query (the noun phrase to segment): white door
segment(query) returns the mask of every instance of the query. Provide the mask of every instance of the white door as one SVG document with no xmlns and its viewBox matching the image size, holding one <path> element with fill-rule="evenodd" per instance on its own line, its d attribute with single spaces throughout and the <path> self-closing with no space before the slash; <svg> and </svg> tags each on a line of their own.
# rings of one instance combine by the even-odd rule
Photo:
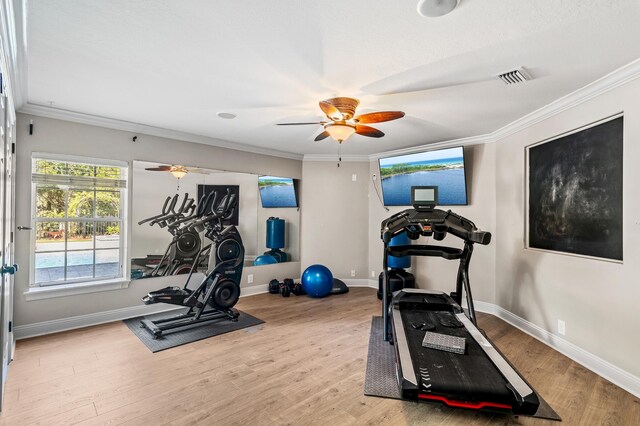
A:
<svg viewBox="0 0 640 426">
<path fill-rule="evenodd" d="M 14 207 L 13 196 L 13 172 L 14 154 L 13 137 L 15 130 L 13 120 L 9 118 L 5 88 L 3 81 L 0 97 L 0 223 L 0 254 L 2 265 L 0 283 L 0 352 L 2 364 L 0 370 L 0 411 L 2 407 L 4 388 L 8 367 L 11 360 L 13 349 L 13 329 L 12 325 L 13 305 L 13 274 L 17 271 L 13 263 L 13 211 Z"/>
</svg>

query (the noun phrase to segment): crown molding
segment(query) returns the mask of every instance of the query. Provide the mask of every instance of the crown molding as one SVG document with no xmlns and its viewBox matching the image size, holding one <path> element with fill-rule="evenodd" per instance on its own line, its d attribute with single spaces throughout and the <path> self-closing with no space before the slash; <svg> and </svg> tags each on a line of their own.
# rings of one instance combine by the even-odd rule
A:
<svg viewBox="0 0 640 426">
<path fill-rule="evenodd" d="M 18 112 L 42 117 L 62 120 L 101 127 L 165 138 L 204 144 L 217 147 L 258 154 L 296 160 L 303 160 L 303 155 L 270 149 L 261 148 L 253 146 L 185 132 L 173 130 L 115 119 L 57 108 L 37 104 L 27 103 Z"/>
<path fill-rule="evenodd" d="M 518 119 L 491 133 L 491 136 L 496 142 L 554 116 L 564 111 L 568 110 L 616 88 L 632 81 L 640 77 L 640 59 L 635 60 L 588 84 Z"/>
<path fill-rule="evenodd" d="M 341 158 L 341 162 L 369 162 L 369 155 L 344 155 L 340 156 L 336 154 L 305 154 L 303 160 L 305 162 L 309 161 L 320 162 L 338 162 Z"/>
<path fill-rule="evenodd" d="M 377 160 L 381 158 L 409 154 L 426 150 L 472 145 L 482 144 L 496 142 L 491 133 L 490 134 L 482 135 L 462 138 L 445 141 L 437 142 L 395 150 L 372 154 L 368 156 L 370 161 Z"/>
</svg>

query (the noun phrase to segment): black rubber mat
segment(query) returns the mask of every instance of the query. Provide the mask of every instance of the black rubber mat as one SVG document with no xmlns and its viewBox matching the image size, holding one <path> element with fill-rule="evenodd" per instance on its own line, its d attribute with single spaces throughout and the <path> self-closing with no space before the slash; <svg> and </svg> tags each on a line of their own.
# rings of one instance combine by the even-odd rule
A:
<svg viewBox="0 0 640 426">
<path fill-rule="evenodd" d="M 396 379 L 395 362 L 395 354 L 394 347 L 383 340 L 383 321 L 382 317 L 373 317 L 372 321 L 368 351 L 364 388 L 364 395 L 396 399 L 400 399 L 400 393 Z M 538 393 L 536 392 L 540 405 L 537 411 L 532 417 L 561 421 L 560 417 Z"/>
<path fill-rule="evenodd" d="M 241 311 L 237 322 L 224 319 L 215 322 L 203 324 L 199 326 L 190 329 L 173 331 L 169 332 L 158 339 L 154 339 L 152 334 L 146 328 L 142 328 L 140 323 L 143 318 L 155 320 L 177 315 L 184 311 L 179 310 L 175 310 L 170 313 L 163 313 L 128 319 L 123 321 L 132 332 L 154 353 L 160 351 L 185 344 L 230 332 L 255 326 L 265 322 Z"/>
</svg>

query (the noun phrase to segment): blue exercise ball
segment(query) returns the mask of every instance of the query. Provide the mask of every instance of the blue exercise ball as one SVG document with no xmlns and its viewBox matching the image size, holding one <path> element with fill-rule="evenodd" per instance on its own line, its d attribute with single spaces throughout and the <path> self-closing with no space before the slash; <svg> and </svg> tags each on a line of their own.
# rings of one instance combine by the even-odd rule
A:
<svg viewBox="0 0 640 426">
<path fill-rule="evenodd" d="M 275 257 L 268 255 L 260 255 L 254 260 L 253 265 L 256 266 L 272 264 L 274 264 L 278 263 L 277 259 Z"/>
<path fill-rule="evenodd" d="M 309 266 L 303 273 L 301 280 L 303 288 L 308 295 L 312 297 L 323 297 L 329 294 L 333 286 L 333 276 L 330 270 L 326 267 L 319 264 Z"/>
</svg>

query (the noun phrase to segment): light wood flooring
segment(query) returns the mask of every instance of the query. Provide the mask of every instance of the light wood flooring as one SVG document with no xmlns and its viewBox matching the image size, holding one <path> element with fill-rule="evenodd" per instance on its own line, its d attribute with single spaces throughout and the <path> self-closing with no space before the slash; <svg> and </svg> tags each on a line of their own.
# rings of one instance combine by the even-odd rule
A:
<svg viewBox="0 0 640 426">
<path fill-rule="evenodd" d="M 363 385 L 371 316 L 379 314 L 379 303 L 373 289 L 353 288 L 348 294 L 321 299 L 264 294 L 241 299 L 237 307 L 264 320 L 263 325 L 222 335 L 153 354 L 120 322 L 18 341 L 15 359 L 10 367 L 4 411 L 0 417 L 0 425 L 138 424 L 143 425 L 171 424 L 240 425 L 287 424 L 294 425 L 407 424 L 450 425 L 517 424 L 544 425 L 561 423 L 523 417 L 516 418 L 449 409 L 445 407 L 363 396 Z M 479 315 L 479 323 L 488 335 L 535 388 L 563 418 L 566 425 L 640 425 L 640 403 L 638 399 L 524 333 L 490 315 Z"/>
</svg>

